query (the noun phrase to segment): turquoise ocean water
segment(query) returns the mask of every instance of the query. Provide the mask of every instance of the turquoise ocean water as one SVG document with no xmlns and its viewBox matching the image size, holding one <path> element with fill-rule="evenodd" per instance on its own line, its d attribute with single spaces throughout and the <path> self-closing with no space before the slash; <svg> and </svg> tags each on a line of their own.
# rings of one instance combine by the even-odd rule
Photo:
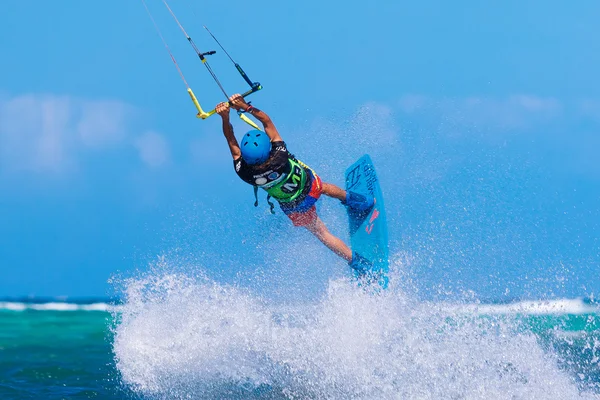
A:
<svg viewBox="0 0 600 400">
<path fill-rule="evenodd" d="M 198 398 L 333 399 L 376 399 L 401 398 L 414 399 L 600 399 L 600 311 L 593 301 L 584 299 L 563 299 L 501 303 L 433 303 L 413 300 L 394 288 L 382 296 L 369 296 L 342 281 L 332 282 L 325 296 L 309 304 L 274 305 L 246 290 L 175 276 L 165 276 L 158 279 L 130 281 L 123 304 L 114 306 L 101 302 L 80 303 L 64 301 L 27 302 L 15 300 L 0 302 L 0 399 L 193 399 Z"/>
</svg>

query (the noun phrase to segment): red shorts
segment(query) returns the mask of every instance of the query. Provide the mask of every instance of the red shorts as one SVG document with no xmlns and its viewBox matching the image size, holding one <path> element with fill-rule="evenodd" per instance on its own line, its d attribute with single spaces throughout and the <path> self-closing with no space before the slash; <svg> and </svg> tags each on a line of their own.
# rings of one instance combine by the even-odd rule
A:
<svg viewBox="0 0 600 400">
<path fill-rule="evenodd" d="M 309 173 L 309 175 L 312 179 L 311 188 L 303 201 L 291 210 L 284 210 L 285 214 L 290 218 L 294 225 L 298 227 L 313 224 L 317 218 L 316 208 L 315 204 L 322 194 L 322 180 L 315 174 Z"/>
</svg>

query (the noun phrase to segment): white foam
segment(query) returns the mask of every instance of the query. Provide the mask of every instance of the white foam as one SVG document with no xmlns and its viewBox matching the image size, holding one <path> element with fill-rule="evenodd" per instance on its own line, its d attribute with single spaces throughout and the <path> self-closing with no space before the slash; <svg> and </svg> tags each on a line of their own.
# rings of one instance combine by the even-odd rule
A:
<svg viewBox="0 0 600 400">
<path fill-rule="evenodd" d="M 49 311 L 76 311 L 80 310 L 80 306 L 77 304 L 68 303 L 50 302 L 51 303 L 37 304 L 29 304 L 29 308 L 34 310 Z"/>
<path fill-rule="evenodd" d="M 111 305 L 104 303 L 94 303 L 90 304 L 80 305 L 81 310 L 88 311 L 99 311 L 108 312 L 119 309 L 118 308 L 118 306 Z"/>
<path fill-rule="evenodd" d="M 448 307 L 458 312 L 475 313 L 488 315 L 501 314 L 523 314 L 538 315 L 561 314 L 573 314 L 577 315 L 591 313 L 599 313 L 600 309 L 596 306 L 584 303 L 582 299 L 559 299 L 556 300 L 522 301 L 509 304 L 487 304 L 449 305 Z"/>
<path fill-rule="evenodd" d="M 422 303 L 412 300 L 393 287 L 383 295 L 371 296 L 341 280 L 331 282 L 327 294 L 320 302 L 283 307 L 266 303 L 249 292 L 208 281 L 198 282 L 185 276 L 165 275 L 129 281 L 127 285 L 127 303 L 122 307 L 121 322 L 116 328 L 113 347 L 118 368 L 125 383 L 141 394 L 155 398 L 239 398 L 260 397 L 260 388 L 271 388 L 264 398 L 391 399 L 403 398 L 410 399 L 578 399 L 599 397 L 587 392 L 580 393 L 569 375 L 558 368 L 556 357 L 543 351 L 533 334 L 519 331 L 503 319 L 482 319 L 454 313 L 448 306 Z"/>
<path fill-rule="evenodd" d="M 27 309 L 27 305 L 23 303 L 13 302 L 0 302 L 0 310 L 19 311 L 23 311 Z"/>
<path fill-rule="evenodd" d="M 116 307 L 105 303 L 82 304 L 59 302 L 37 303 L 9 302 L 0 302 L 0 310 L 17 311 L 35 310 L 38 311 L 98 311 L 107 312 L 112 311 Z"/>
</svg>

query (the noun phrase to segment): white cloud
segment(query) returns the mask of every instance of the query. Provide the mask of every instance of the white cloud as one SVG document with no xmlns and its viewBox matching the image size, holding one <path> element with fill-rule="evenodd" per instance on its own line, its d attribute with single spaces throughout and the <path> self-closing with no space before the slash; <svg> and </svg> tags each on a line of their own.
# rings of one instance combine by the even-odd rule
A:
<svg viewBox="0 0 600 400">
<path fill-rule="evenodd" d="M 500 98 L 475 96 L 467 97 L 443 98 L 435 98 L 419 95 L 410 94 L 402 97 L 398 103 L 399 110 L 406 114 L 425 113 L 431 113 L 437 115 L 443 120 L 445 129 L 463 129 L 467 128 L 484 130 L 489 129 L 498 129 L 506 132 L 519 129 L 525 129 L 537 124 L 550 123 L 562 114 L 563 106 L 556 98 L 519 94 Z"/>
<path fill-rule="evenodd" d="M 10 98 L 5 96 L 0 98 L 0 168 L 6 172 L 63 173 L 76 168 L 83 153 L 88 150 L 100 150 L 125 144 L 125 140 L 138 112 L 134 107 L 121 101 L 109 100 L 91 100 L 68 96 L 36 94 L 28 94 Z M 168 158 L 167 144 L 164 139 L 155 133 L 147 133 L 133 143 L 140 152 L 140 156 L 147 165 L 155 167 L 164 163 Z"/>
<path fill-rule="evenodd" d="M 134 143 L 136 148 L 138 149 L 139 155 L 142 161 L 147 165 L 154 168 L 162 166 L 169 161 L 169 148 L 165 139 L 159 134 L 155 132 L 148 131 L 136 139 Z"/>
<path fill-rule="evenodd" d="M 524 110 L 527 110 L 533 112 L 544 112 L 553 115 L 557 115 L 560 111 L 562 107 L 560 103 L 557 99 L 551 98 L 545 98 L 536 96 L 526 95 L 514 95 L 508 98 L 508 102 L 513 105 L 520 107 Z"/>
<path fill-rule="evenodd" d="M 596 152 L 600 144 L 600 101 L 595 99 L 559 99 L 552 97 L 518 94 L 501 97 L 475 96 L 469 97 L 437 98 L 420 95 L 410 94 L 402 97 L 396 105 L 402 121 L 411 122 L 411 129 L 416 130 L 419 140 L 424 141 L 430 136 L 440 143 L 439 149 L 447 153 L 456 149 L 455 155 L 464 156 L 459 152 L 461 146 L 470 140 L 474 143 L 491 145 L 498 149 L 510 143 L 516 146 L 531 145 L 531 154 L 538 151 L 562 170 L 568 170 L 594 177 L 599 177 L 600 166 Z M 431 154 L 437 147 L 429 146 L 426 151 Z"/>
<path fill-rule="evenodd" d="M 0 165 L 9 169 L 37 171 L 50 170 L 54 171 L 62 169 L 71 162 L 68 155 L 68 149 L 72 144 L 69 140 L 72 136 L 71 120 L 72 116 L 72 103 L 68 97 L 26 95 L 0 102 Z"/>
<path fill-rule="evenodd" d="M 90 147 L 102 147 L 120 142 L 125 137 L 127 121 L 131 118 L 134 113 L 134 108 L 118 101 L 85 101 L 80 104 L 81 110 L 81 117 L 78 122 L 76 128 L 79 136 L 84 144 Z"/>
</svg>

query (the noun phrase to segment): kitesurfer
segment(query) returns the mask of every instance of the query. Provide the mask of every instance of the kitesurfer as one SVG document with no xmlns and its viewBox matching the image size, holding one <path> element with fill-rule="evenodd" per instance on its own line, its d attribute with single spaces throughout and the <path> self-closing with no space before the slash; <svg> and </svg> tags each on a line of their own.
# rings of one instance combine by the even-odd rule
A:
<svg viewBox="0 0 600 400">
<path fill-rule="evenodd" d="M 241 95 L 237 94 L 230 97 L 229 102 L 219 103 L 214 110 L 222 117 L 222 128 L 234 161 L 234 168 L 238 176 L 246 183 L 265 190 L 269 196 L 277 200 L 282 210 L 290 219 L 295 226 L 304 227 L 335 253 L 349 262 L 350 266 L 358 270 L 363 268 L 368 261 L 350 249 L 342 240 L 330 233 L 326 226 L 317 214 L 315 204 L 322 194 L 339 200 L 346 206 L 358 211 L 369 212 L 375 203 L 373 197 L 366 197 L 360 194 L 346 191 L 335 185 L 321 181 L 320 177 L 309 167 L 294 157 L 287 149 L 286 145 L 269 116 L 263 111 L 247 103 Z M 264 131 L 252 130 L 244 134 L 241 144 L 236 139 L 230 120 L 230 108 L 250 114 L 262 123 Z"/>
</svg>

